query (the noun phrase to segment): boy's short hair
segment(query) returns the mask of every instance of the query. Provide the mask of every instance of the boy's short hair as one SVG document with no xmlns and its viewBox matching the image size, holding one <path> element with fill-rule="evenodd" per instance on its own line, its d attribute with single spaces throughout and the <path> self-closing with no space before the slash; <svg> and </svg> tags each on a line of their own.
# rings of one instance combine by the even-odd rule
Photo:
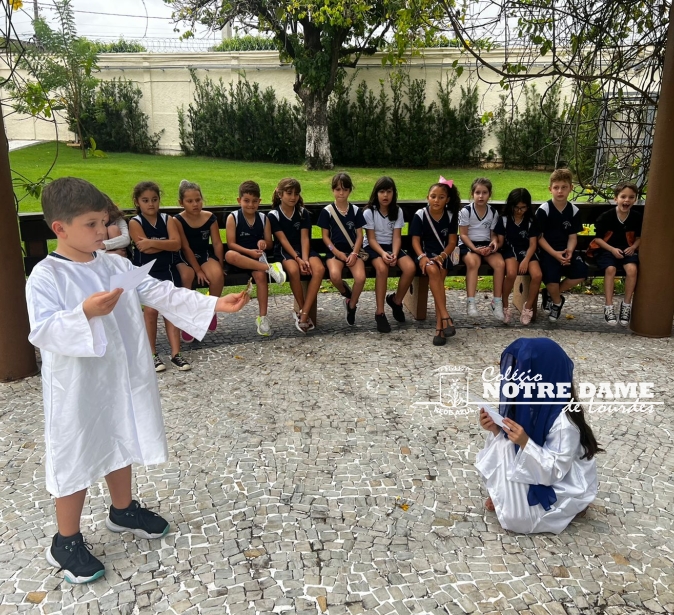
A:
<svg viewBox="0 0 674 615">
<path fill-rule="evenodd" d="M 73 177 L 65 177 L 54 180 L 42 190 L 41 203 L 45 220 L 50 227 L 54 221 L 59 220 L 68 224 L 76 217 L 85 213 L 107 211 L 109 204 L 104 194 L 88 181 Z"/>
<path fill-rule="evenodd" d="M 556 182 L 565 182 L 569 184 L 569 185 L 573 185 L 573 176 L 571 171 L 567 168 L 556 169 L 550 176 L 549 185 L 551 185 Z"/>
<path fill-rule="evenodd" d="M 631 182 L 619 182 L 614 188 L 614 196 L 616 197 L 625 189 L 629 189 L 633 191 L 639 197 L 639 188 L 635 183 Z"/>
<path fill-rule="evenodd" d="M 261 192 L 259 184 L 256 182 L 248 180 L 242 183 L 239 187 L 239 198 L 243 197 L 246 193 L 257 198 L 261 198 Z"/>
</svg>

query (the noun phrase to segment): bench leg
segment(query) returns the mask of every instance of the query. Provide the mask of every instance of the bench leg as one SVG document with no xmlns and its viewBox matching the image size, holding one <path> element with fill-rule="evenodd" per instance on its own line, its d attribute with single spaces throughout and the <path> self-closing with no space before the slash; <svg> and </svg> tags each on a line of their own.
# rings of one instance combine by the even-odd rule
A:
<svg viewBox="0 0 674 615">
<path fill-rule="evenodd" d="M 315 326 L 317 326 L 317 303 L 318 297 L 312 307 L 309 313 L 309 318 L 311 319 Z M 308 281 L 301 281 L 302 288 L 304 297 L 306 297 L 309 283 Z M 294 309 L 297 314 L 300 308 L 295 299 L 294 301 Z"/>
<path fill-rule="evenodd" d="M 427 310 L 429 287 L 428 277 L 424 276 L 415 277 L 403 301 L 403 304 L 416 320 L 425 320 L 427 316 Z"/>
<path fill-rule="evenodd" d="M 519 311 L 521 313 L 528 299 L 531 279 L 529 275 L 518 275 L 515 280 L 513 290 L 512 303 Z M 536 320 L 538 300 L 533 307 L 533 312 L 534 312 L 532 320 Z"/>
</svg>

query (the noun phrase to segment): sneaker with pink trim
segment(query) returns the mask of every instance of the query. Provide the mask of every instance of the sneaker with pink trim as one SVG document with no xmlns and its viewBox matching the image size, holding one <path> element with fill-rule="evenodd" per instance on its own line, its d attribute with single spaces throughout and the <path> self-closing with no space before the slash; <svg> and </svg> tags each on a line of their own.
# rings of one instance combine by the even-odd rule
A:
<svg viewBox="0 0 674 615">
<path fill-rule="evenodd" d="M 523 325 L 529 325 L 532 320 L 534 314 L 533 309 L 528 309 L 524 307 L 521 314 L 520 321 Z"/>
<path fill-rule="evenodd" d="M 506 307 L 503 311 L 503 323 L 505 324 L 509 324 L 511 317 L 512 313 L 510 307 Z"/>
<path fill-rule="evenodd" d="M 208 330 L 211 331 L 215 331 L 217 328 L 218 321 L 217 314 L 214 314 L 210 324 L 209 323 Z"/>
</svg>

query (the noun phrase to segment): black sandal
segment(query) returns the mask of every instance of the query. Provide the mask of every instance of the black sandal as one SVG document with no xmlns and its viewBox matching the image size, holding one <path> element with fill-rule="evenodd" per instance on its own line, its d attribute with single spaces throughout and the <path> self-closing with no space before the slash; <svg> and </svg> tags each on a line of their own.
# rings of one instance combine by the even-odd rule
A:
<svg viewBox="0 0 674 615">
<path fill-rule="evenodd" d="M 442 329 L 436 329 L 436 334 L 433 339 L 433 345 L 436 346 L 444 346 L 446 343 L 446 337 L 444 337 L 444 330 Z"/>
<path fill-rule="evenodd" d="M 444 318 L 440 318 L 443 325 L 444 332 L 447 337 L 453 337 L 456 333 L 456 329 L 453 322 L 452 318 L 448 316 L 448 317 Z M 445 326 L 445 321 L 448 321 L 449 324 Z"/>
</svg>

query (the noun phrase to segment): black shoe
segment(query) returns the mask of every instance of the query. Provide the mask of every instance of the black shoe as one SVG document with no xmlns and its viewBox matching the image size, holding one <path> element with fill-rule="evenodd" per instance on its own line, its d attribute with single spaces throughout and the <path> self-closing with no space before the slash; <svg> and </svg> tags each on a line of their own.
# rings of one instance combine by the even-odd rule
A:
<svg viewBox="0 0 674 615">
<path fill-rule="evenodd" d="M 441 319 L 443 325 L 443 329 L 446 337 L 453 337 L 456 333 L 456 329 L 452 320 L 451 317 Z"/>
<path fill-rule="evenodd" d="M 190 364 L 182 358 L 179 352 L 178 354 L 171 358 L 171 362 L 178 370 L 183 371 L 188 371 L 192 369 Z"/>
<path fill-rule="evenodd" d="M 549 314 L 551 310 L 552 304 L 552 300 L 549 295 L 546 287 L 541 291 L 542 307 L 545 312 Z"/>
<path fill-rule="evenodd" d="M 556 322 L 559 318 L 561 313 L 562 308 L 565 302 L 565 297 L 561 294 L 561 300 L 560 304 L 552 304 L 549 316 L 549 320 L 552 322 Z"/>
<path fill-rule="evenodd" d="M 445 345 L 447 340 L 445 336 L 443 335 L 444 331 L 443 329 L 437 329 L 436 334 L 433 338 L 433 345 L 436 346 L 443 346 Z"/>
<path fill-rule="evenodd" d="M 153 357 L 154 367 L 156 372 L 162 372 L 166 370 L 166 366 L 165 365 L 162 361 L 158 354 L 154 354 Z"/>
<path fill-rule="evenodd" d="M 383 333 L 387 333 L 391 332 L 391 327 L 385 314 L 383 313 L 381 314 L 375 314 L 375 318 L 378 332 Z"/>
<path fill-rule="evenodd" d="M 136 537 L 148 539 L 158 538 L 162 537 L 168 533 L 170 529 L 169 523 L 159 515 L 140 505 L 137 501 L 133 500 L 130 506 L 126 509 L 118 510 L 111 506 L 109 516 L 106 520 L 106 525 L 108 529 L 114 532 L 122 532 L 129 531 L 133 533 Z"/>
<path fill-rule="evenodd" d="M 345 298 L 344 301 L 345 304 L 346 318 L 347 323 L 352 327 L 355 323 L 355 319 L 357 307 L 351 308 L 349 304 L 350 300 L 347 298 Z"/>
<path fill-rule="evenodd" d="M 404 311 L 402 305 L 398 305 L 394 300 L 395 294 L 391 292 L 386 298 L 386 303 L 388 304 L 392 311 L 394 319 L 398 322 L 405 323 L 405 318 Z"/>
<path fill-rule="evenodd" d="M 344 298 L 350 299 L 352 295 L 352 291 L 350 286 L 344 281 L 342 281 L 345 291 L 344 293 L 341 293 Z"/>
<path fill-rule="evenodd" d="M 79 584 L 91 582 L 104 576 L 105 568 L 101 561 L 90 553 L 92 546 L 85 542 L 81 533 L 65 539 L 61 537 L 61 546 L 57 546 L 59 534 L 56 534 L 53 538 L 51 547 L 46 551 L 46 558 L 49 564 L 65 571 L 65 580 L 73 584 Z"/>
</svg>

